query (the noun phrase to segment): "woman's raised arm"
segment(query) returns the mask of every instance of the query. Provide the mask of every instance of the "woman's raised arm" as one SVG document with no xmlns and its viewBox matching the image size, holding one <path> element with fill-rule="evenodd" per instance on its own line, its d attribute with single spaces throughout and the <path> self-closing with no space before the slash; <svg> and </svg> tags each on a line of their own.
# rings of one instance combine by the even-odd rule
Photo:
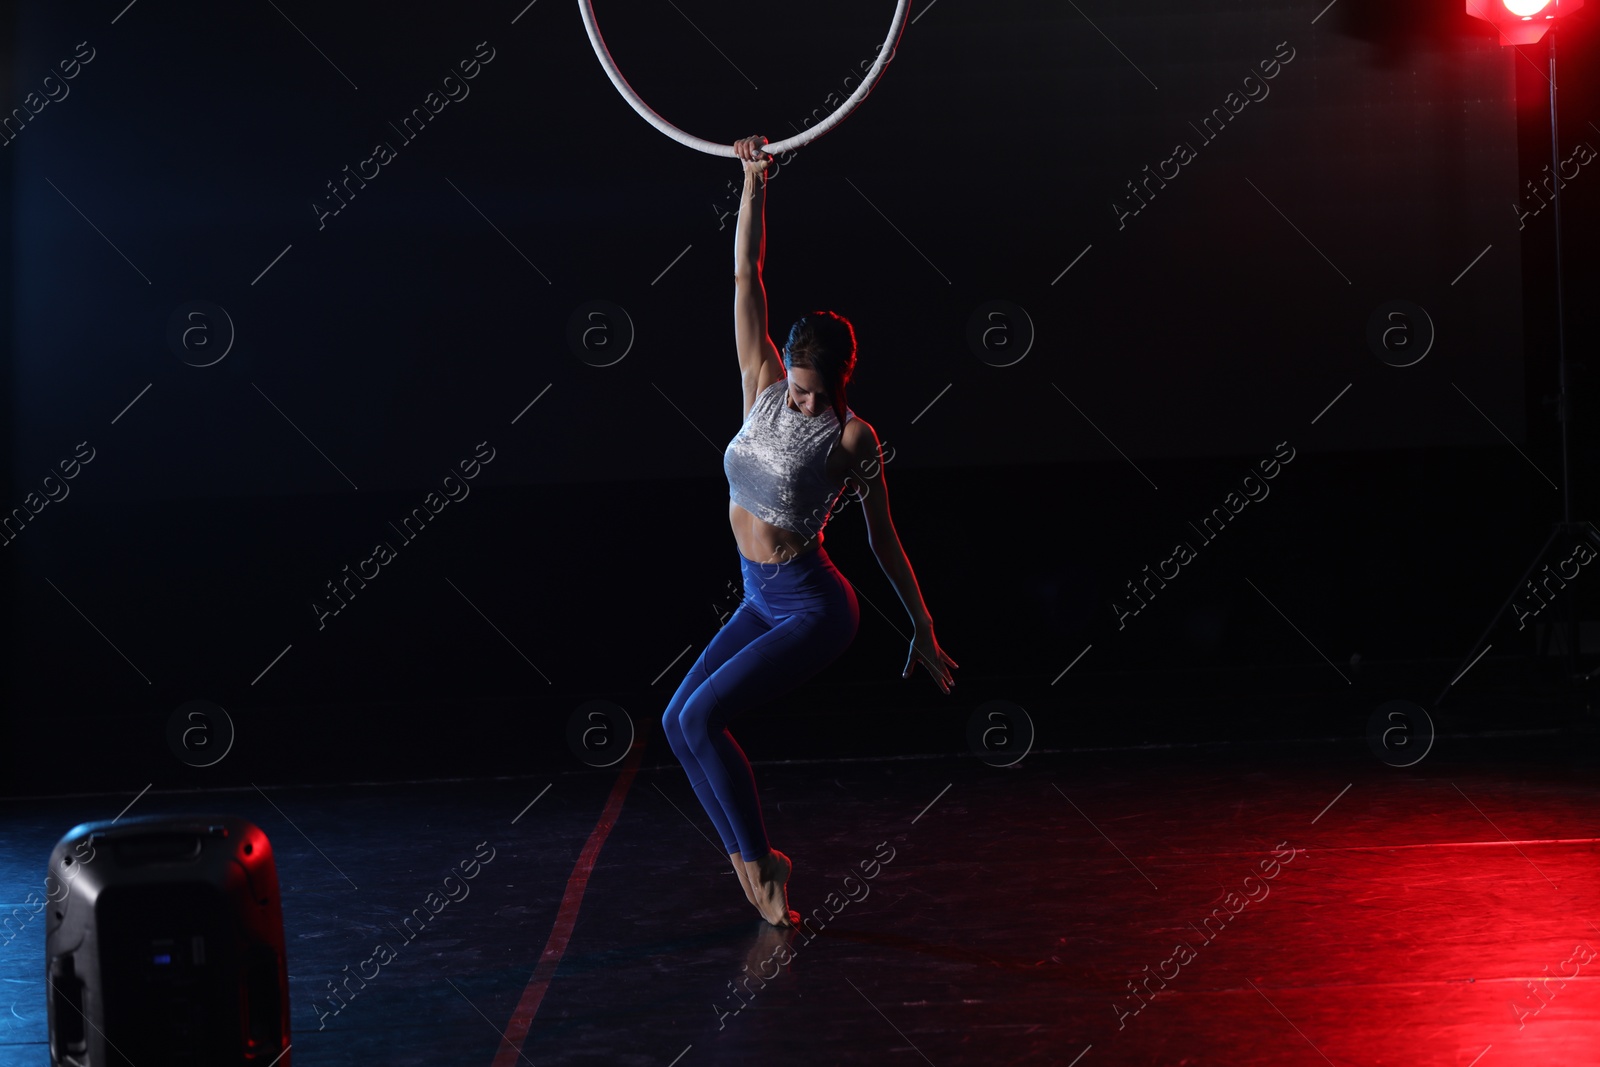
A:
<svg viewBox="0 0 1600 1067">
<path fill-rule="evenodd" d="M 764 194 L 770 159 L 760 147 L 767 141 L 764 137 L 754 136 L 735 142 L 736 153 L 744 163 L 744 188 L 734 237 L 736 297 L 734 310 L 736 342 L 740 367 L 745 387 L 745 407 L 747 411 L 754 397 L 763 364 L 769 360 L 776 366 L 781 366 L 777 350 L 768 333 L 767 304 L 761 273 L 765 255 Z"/>
<path fill-rule="evenodd" d="M 764 193 L 771 157 L 766 155 L 761 146 L 767 142 L 765 137 L 754 136 L 736 141 L 734 146 L 737 157 L 743 161 L 744 187 L 735 233 L 735 277 L 759 276 L 765 253 L 764 214 Z"/>
</svg>

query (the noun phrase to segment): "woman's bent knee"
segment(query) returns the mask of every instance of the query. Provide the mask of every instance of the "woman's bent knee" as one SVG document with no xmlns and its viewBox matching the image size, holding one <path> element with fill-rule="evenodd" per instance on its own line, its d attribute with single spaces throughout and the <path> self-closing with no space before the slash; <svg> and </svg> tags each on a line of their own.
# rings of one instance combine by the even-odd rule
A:
<svg viewBox="0 0 1600 1067">
<path fill-rule="evenodd" d="M 682 709 L 670 707 L 661 716 L 662 728 L 670 747 L 676 752 L 680 751 L 684 744 L 684 735 L 682 726 L 679 720 Z"/>
</svg>

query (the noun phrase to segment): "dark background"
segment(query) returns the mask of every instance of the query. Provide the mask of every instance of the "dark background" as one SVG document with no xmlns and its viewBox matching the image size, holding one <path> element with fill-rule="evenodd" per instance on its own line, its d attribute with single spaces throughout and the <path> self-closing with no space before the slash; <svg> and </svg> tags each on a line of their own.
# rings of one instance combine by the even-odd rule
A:
<svg viewBox="0 0 1600 1067">
<path fill-rule="evenodd" d="M 2 551 L 6 616 L 2 785 L 11 794 L 522 773 L 535 765 L 577 767 L 565 726 L 587 699 L 612 700 L 648 731 L 717 623 L 738 568 L 719 453 L 740 423 L 728 280 L 740 165 L 678 146 L 637 117 L 603 75 L 572 4 L 318 8 L 19 4 L 7 9 L 6 107 L 15 107 L 86 40 L 96 54 L 0 153 L 9 212 L 3 500 L 12 509 L 85 440 L 95 457 Z M 1550 161 L 1545 45 L 1512 50 L 1455 2 L 1137 6 L 919 3 L 883 80 L 844 124 L 786 160 L 768 191 L 766 285 L 775 340 L 802 311 L 827 306 L 853 320 L 861 350 L 849 403 L 894 451 L 887 468 L 896 524 L 959 682 L 947 698 L 921 672 L 901 682 L 911 627 L 851 505 L 829 525 L 827 549 L 861 595 L 861 632 L 848 654 L 738 733 L 753 758 L 961 751 L 969 714 L 991 699 L 1026 707 L 1046 749 L 1327 734 L 1360 739 L 1372 709 L 1388 699 L 1434 700 L 1544 540 L 1569 482 L 1577 518 L 1592 514 L 1597 187 L 1586 165 L 1561 201 L 1573 430 L 1569 473 L 1556 434 L 1555 218 L 1522 190 Z M 654 110 L 702 138 L 788 137 L 881 43 L 893 5 L 696 3 L 596 6 L 613 57 Z M 1524 631 L 1502 622 L 1490 651 L 1439 711 L 1447 726 L 1480 732 L 1560 721 L 1526 698 L 1555 692 L 1550 609 Z M 1563 23 L 1560 154 L 1600 140 L 1593 4 Z M 168 719 L 194 699 L 224 707 L 238 734 L 226 760 L 194 769 L 169 751 Z M 1375 309 L 1397 299 L 1424 307 L 1437 336 L 1424 359 L 1402 368 L 1380 359 L 1365 339 Z M 197 368 L 166 341 L 176 311 L 195 300 L 223 307 L 237 334 L 225 359 Z M 1283 441 L 1295 456 L 1214 543 L 1202 546 L 1190 529 Z M 495 457 L 411 544 L 390 529 L 486 440 Z M 1199 555 L 1121 630 L 1111 602 L 1181 539 Z M 1192 129 L 1283 43 L 1295 56 L 1209 144 Z M 399 556 L 320 629 L 312 603 L 381 539 Z M 410 143 L 393 128 L 482 43 L 494 56 Z M 1126 186 L 1184 140 L 1198 153 L 1136 216 L 1117 219 Z M 315 205 L 382 140 L 397 154 L 320 228 Z M 1027 311 L 1005 321 L 1010 349 L 978 356 L 966 339 L 976 312 L 996 299 Z M 574 348 L 569 327 L 591 300 L 625 309 L 605 321 L 610 349 Z M 1591 614 L 1581 579 L 1560 607 Z"/>
</svg>

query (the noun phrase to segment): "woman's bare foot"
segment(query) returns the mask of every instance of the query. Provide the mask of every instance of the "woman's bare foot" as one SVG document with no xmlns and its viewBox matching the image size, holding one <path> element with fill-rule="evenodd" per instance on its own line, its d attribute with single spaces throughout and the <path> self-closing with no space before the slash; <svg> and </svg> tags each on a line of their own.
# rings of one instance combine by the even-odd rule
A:
<svg viewBox="0 0 1600 1067">
<path fill-rule="evenodd" d="M 756 899 L 750 883 L 745 864 L 739 852 L 729 853 L 730 860 L 739 880 L 747 899 L 752 905 L 756 905 Z"/>
<path fill-rule="evenodd" d="M 744 865 L 749 879 L 754 903 L 768 923 L 780 928 L 794 925 L 796 914 L 788 908 L 786 885 L 792 872 L 792 864 L 789 857 L 773 848 L 758 861 L 745 861 Z"/>
</svg>

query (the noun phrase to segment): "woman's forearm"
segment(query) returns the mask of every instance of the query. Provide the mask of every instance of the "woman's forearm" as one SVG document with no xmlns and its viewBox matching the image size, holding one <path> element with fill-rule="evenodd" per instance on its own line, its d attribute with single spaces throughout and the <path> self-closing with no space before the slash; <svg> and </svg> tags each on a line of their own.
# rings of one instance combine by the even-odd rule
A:
<svg viewBox="0 0 1600 1067">
<path fill-rule="evenodd" d="M 735 274 L 739 277 L 759 277 L 764 260 L 765 249 L 764 228 L 764 180 L 747 171 L 735 233 Z"/>
<path fill-rule="evenodd" d="M 909 561 L 897 536 L 891 546 L 881 552 L 874 548 L 874 553 L 881 567 L 893 586 L 916 627 L 921 628 L 931 623 L 931 617 L 923 601 Z"/>
</svg>

